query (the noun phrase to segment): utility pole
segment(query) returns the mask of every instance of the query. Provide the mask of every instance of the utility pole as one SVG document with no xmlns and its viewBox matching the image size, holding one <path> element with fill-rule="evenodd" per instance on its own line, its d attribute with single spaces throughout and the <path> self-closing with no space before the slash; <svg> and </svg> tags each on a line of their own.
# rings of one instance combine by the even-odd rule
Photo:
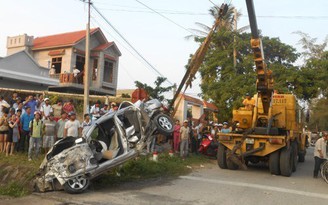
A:
<svg viewBox="0 0 328 205">
<path fill-rule="evenodd" d="M 90 78 L 90 12 L 91 0 L 89 0 L 87 1 L 88 5 L 88 18 L 86 28 L 86 41 L 85 56 L 84 75 L 84 99 L 83 112 L 85 113 L 89 113 L 89 96 Z"/>
<path fill-rule="evenodd" d="M 236 45 L 236 41 L 237 25 L 237 11 L 238 10 L 234 9 L 234 19 L 233 17 L 234 25 L 234 33 L 235 31 L 234 37 L 234 41 L 233 56 L 233 62 L 234 68 L 236 68 L 237 62 L 237 56 Z"/>
</svg>

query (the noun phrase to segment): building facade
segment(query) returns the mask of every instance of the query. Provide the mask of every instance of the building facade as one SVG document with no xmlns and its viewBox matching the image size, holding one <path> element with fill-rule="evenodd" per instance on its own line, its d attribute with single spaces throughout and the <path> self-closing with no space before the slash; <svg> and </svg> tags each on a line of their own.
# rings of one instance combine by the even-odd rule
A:
<svg viewBox="0 0 328 205">
<path fill-rule="evenodd" d="M 58 85 L 51 85 L 48 89 L 52 91 L 79 93 L 83 93 L 83 88 L 85 61 L 86 31 L 84 30 L 59 34 L 35 38 L 26 34 L 7 38 L 7 56 L 17 52 L 23 51 L 31 55 L 36 62 L 42 67 L 48 69 L 49 77 L 58 81 Z M 91 70 L 90 89 L 90 94 L 98 94 L 115 95 L 118 81 L 118 66 L 121 53 L 115 43 L 107 40 L 100 28 L 95 28 L 90 30 L 90 66 Z M 76 68 L 81 73 L 74 75 L 72 71 Z"/>
</svg>

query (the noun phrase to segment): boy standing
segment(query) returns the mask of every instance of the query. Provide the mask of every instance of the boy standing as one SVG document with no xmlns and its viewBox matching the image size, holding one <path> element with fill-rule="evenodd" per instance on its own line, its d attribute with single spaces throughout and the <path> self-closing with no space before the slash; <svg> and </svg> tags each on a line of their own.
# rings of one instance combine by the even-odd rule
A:
<svg viewBox="0 0 328 205">
<path fill-rule="evenodd" d="M 188 126 L 188 120 L 185 120 L 182 127 L 180 129 L 180 156 L 184 159 L 188 154 L 189 137 L 190 130 Z"/>
<path fill-rule="evenodd" d="M 45 154 L 47 154 L 49 150 L 54 144 L 56 136 L 56 121 L 54 120 L 54 116 L 52 113 L 49 115 L 49 119 L 45 120 L 44 123 L 43 128 L 44 134 L 43 143 L 43 147 L 45 150 Z"/>
<path fill-rule="evenodd" d="M 35 145 L 35 156 L 38 157 L 41 142 L 42 130 L 42 126 L 41 115 L 37 110 L 34 114 L 35 119 L 31 121 L 29 125 L 31 136 L 30 135 L 28 154 L 28 161 L 31 161 L 32 159 L 32 152 Z"/>
</svg>

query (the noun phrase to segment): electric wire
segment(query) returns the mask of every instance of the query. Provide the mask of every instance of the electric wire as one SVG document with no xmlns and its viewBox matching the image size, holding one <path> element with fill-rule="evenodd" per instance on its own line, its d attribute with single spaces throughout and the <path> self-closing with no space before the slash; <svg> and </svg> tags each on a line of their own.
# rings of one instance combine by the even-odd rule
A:
<svg viewBox="0 0 328 205">
<path fill-rule="evenodd" d="M 111 32 L 110 32 L 106 29 L 105 28 L 100 22 L 98 22 L 96 18 L 92 16 L 91 21 L 92 21 L 96 22 L 99 27 L 102 27 L 102 30 L 106 33 L 112 38 L 113 38 L 115 42 L 116 42 L 132 55 L 133 57 L 142 63 L 146 66 L 148 67 L 148 65 L 142 60 L 135 55 L 137 54 L 135 54 L 129 49 L 119 40 L 112 35 Z M 158 75 L 155 71 L 151 69 L 152 72 L 156 75 Z"/>
<path fill-rule="evenodd" d="M 166 77 L 158 71 L 148 60 L 146 60 L 144 56 L 138 51 L 136 49 L 114 26 L 109 21 L 97 8 L 94 4 L 91 4 L 91 6 L 103 19 L 122 39 L 142 60 L 146 62 L 148 66 L 156 72 L 159 76 L 164 77 Z M 169 84 L 173 85 L 173 83 L 166 78 L 166 80 Z"/>
<path fill-rule="evenodd" d="M 169 18 L 159 12 L 155 10 L 143 3 L 138 0 L 135 1 L 137 2 L 145 7 L 159 15 L 172 23 L 184 30 L 194 35 L 197 35 L 188 29 L 182 26 Z"/>
</svg>

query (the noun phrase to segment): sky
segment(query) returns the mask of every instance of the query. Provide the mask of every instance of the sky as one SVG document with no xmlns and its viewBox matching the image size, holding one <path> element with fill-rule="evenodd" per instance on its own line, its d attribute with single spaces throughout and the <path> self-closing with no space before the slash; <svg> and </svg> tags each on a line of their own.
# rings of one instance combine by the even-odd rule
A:
<svg viewBox="0 0 328 205">
<path fill-rule="evenodd" d="M 209 26 L 213 25 L 213 18 L 207 12 L 214 5 L 208 0 L 138 0 L 144 4 L 160 13 L 154 13 L 136 0 L 92 0 L 93 4 L 110 22 L 138 51 L 150 63 L 171 82 L 179 84 L 185 72 L 185 67 L 190 55 L 196 51 L 199 45 L 191 40 L 184 38 L 191 34 L 189 29 L 193 28 L 200 29 L 194 22 L 199 22 Z M 0 0 L 0 56 L 6 56 L 6 36 L 14 36 L 26 33 L 35 37 L 86 29 L 87 9 L 86 4 L 78 0 Z M 318 42 L 322 42 L 328 33 L 328 16 L 327 12 L 328 6 L 328 0 L 309 1 L 305 0 L 254 0 L 258 26 L 264 36 L 279 37 L 281 41 L 294 47 L 301 52 L 301 46 L 297 44 L 300 37 L 292 32 L 299 31 L 307 33 L 312 37 L 318 38 Z M 106 24 L 96 12 L 92 9 L 91 18 L 91 27 L 100 27 L 109 41 L 115 41 L 122 53 L 119 64 L 119 72 L 118 89 L 124 89 L 133 88 L 136 80 L 152 85 L 158 75 L 137 56 L 114 30 Z M 243 15 L 238 23 L 238 28 L 248 25 L 246 5 L 244 0 L 232 0 L 231 2 Z M 193 88 L 187 90 L 187 94 L 194 95 L 200 92 L 199 83 L 201 79 L 197 78 L 193 84 Z M 220 5 L 224 2 L 230 2 L 230 0 L 211 1 Z"/>
</svg>

